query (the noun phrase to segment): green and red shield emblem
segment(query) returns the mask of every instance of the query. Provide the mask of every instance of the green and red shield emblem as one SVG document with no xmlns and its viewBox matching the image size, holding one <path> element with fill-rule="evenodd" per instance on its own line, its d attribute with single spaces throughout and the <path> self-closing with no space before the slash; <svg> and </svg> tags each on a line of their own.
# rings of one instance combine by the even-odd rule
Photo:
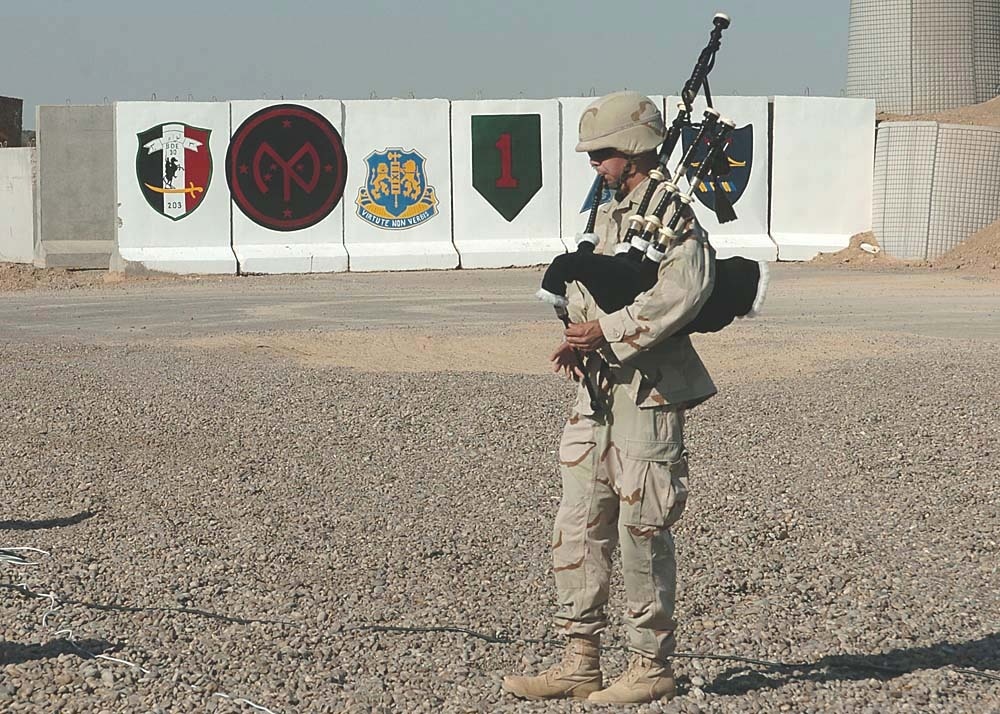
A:
<svg viewBox="0 0 1000 714">
<path fill-rule="evenodd" d="M 542 186 L 541 127 L 541 117 L 537 114 L 515 115 L 473 115 L 471 121 L 473 186 L 493 208 L 509 222 L 514 220 Z"/>
<path fill-rule="evenodd" d="M 151 207 L 162 215 L 176 221 L 188 216 L 201 205 L 211 182 L 213 165 L 209 142 L 211 130 L 194 127 L 181 122 L 173 122 L 158 125 L 138 134 L 138 148 L 136 156 L 136 168 L 138 181 L 143 195 Z"/>
</svg>

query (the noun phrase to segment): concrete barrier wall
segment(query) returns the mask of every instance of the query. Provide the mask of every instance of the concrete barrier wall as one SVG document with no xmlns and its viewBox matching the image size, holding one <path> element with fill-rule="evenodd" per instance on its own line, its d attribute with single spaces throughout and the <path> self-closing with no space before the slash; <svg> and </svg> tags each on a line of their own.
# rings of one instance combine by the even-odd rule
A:
<svg viewBox="0 0 1000 714">
<path fill-rule="evenodd" d="M 575 249 L 574 235 L 584 229 L 595 175 L 585 154 L 575 153 L 578 118 L 593 97 L 552 100 L 496 101 L 399 100 L 270 102 L 127 102 L 101 107 L 43 107 L 39 109 L 41 178 L 37 201 L 36 260 L 64 254 L 72 267 L 108 267 L 108 255 L 118 245 L 114 267 L 137 263 L 153 269 L 178 272 L 311 272 L 432 269 L 544 264 L 560 251 Z M 774 170 L 780 193 L 771 201 L 768 100 L 760 97 L 715 97 L 715 105 L 740 127 L 731 146 L 732 172 L 724 182 L 740 219 L 721 226 L 713 215 L 710 187 L 699 188 L 695 209 L 721 256 L 740 255 L 760 259 L 804 259 L 816 252 L 787 250 L 780 256 L 771 235 L 847 234 L 868 228 L 863 187 L 871 184 L 871 163 L 860 159 L 872 145 L 871 130 L 863 130 L 868 104 L 854 100 L 777 98 Z M 652 98 L 664 104 L 667 123 L 676 115 L 675 99 Z M 837 193 L 840 203 L 834 211 L 829 195 Z M 694 117 L 699 118 L 705 101 L 698 100 Z M 670 166 L 681 156 L 682 142 Z"/>
<path fill-rule="evenodd" d="M 125 263 L 137 263 L 149 269 L 178 273 L 236 273 L 236 260 L 232 247 L 230 203 L 223 164 L 230 135 L 230 108 L 227 102 L 123 102 L 117 104 L 115 114 L 116 180 L 118 203 L 117 240 L 118 257 Z"/>
<path fill-rule="evenodd" d="M 759 260 L 776 260 L 777 252 L 768 230 L 769 122 L 768 98 L 764 97 L 725 97 L 713 97 L 713 104 L 723 117 L 735 121 L 736 127 L 729 149 L 730 175 L 724 180 L 724 187 L 738 217 L 736 221 L 720 224 L 710 206 L 714 206 L 714 192 L 710 185 L 701 185 L 696 192 L 695 214 L 709 234 L 710 239 L 720 258 L 739 256 Z M 666 102 L 666 116 L 668 123 L 672 121 L 678 110 L 679 97 L 669 97 Z M 694 104 L 693 120 L 700 121 L 707 106 L 705 99 L 700 97 Z M 678 144 L 672 157 L 671 171 L 681 158 L 684 145 L 683 141 Z M 687 186 L 686 180 L 680 185 Z"/>
<path fill-rule="evenodd" d="M 232 138 L 220 179 L 224 175 L 232 198 L 232 245 L 242 273 L 302 273 L 347 271 L 348 258 L 344 243 L 344 191 L 348 164 L 343 144 L 343 104 L 335 99 L 293 102 L 235 101 L 231 103 Z"/>
<path fill-rule="evenodd" d="M 774 98 L 773 119 L 771 210 L 770 233 L 778 248 L 778 257 L 783 260 L 809 260 L 821 252 L 835 252 L 848 246 L 851 236 L 871 229 L 875 130 L 875 102 L 870 100 L 778 96 Z"/>
<path fill-rule="evenodd" d="M 583 231 L 588 217 L 587 197 L 595 179 L 595 174 L 586 155 L 574 152 L 577 141 L 579 119 L 586 108 L 596 97 L 565 97 L 559 99 L 561 120 L 560 199 L 560 214 L 561 220 L 560 235 L 568 251 L 576 250 L 575 235 Z"/>
<path fill-rule="evenodd" d="M 34 217 L 33 212 L 32 155 L 36 149 L 26 148 L 0 148 L 0 262 L 32 263 L 34 255 L 33 234 Z"/>
<path fill-rule="evenodd" d="M 459 267 L 459 258 L 452 242 L 451 162 L 449 101 L 441 99 L 425 100 L 374 100 L 345 102 L 345 135 L 349 165 L 346 193 L 345 242 L 352 271 L 443 269 Z"/>
<path fill-rule="evenodd" d="M 97 268 L 107 269 L 114 248 L 116 216 L 114 105 L 54 105 L 37 107 L 39 173 L 38 178 L 38 222 L 39 242 L 36 255 L 37 262 L 41 267 Z"/>
<path fill-rule="evenodd" d="M 559 106 L 557 100 L 528 100 L 524 101 L 459 101 L 451 103 L 454 225 L 454 244 L 465 268 L 489 268 L 546 264 L 565 249 L 560 237 L 559 172 Z"/>
<path fill-rule="evenodd" d="M 873 230 L 882 247 L 892 256 L 904 259 L 935 259 L 1000 217 L 1000 167 L 994 159 L 1000 152 L 1000 128 L 937 124 L 933 122 L 887 122 L 879 126 L 876 145 Z"/>
</svg>

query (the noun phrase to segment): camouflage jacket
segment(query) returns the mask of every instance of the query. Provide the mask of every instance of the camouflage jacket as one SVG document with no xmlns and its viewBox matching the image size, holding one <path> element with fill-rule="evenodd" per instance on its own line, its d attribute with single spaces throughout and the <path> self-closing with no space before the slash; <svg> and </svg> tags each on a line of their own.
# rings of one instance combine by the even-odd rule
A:
<svg viewBox="0 0 1000 714">
<path fill-rule="evenodd" d="M 573 323 L 598 319 L 608 344 L 599 353 L 611 367 L 614 381 L 623 385 L 639 407 L 673 406 L 684 408 L 695 406 L 716 393 L 716 387 L 688 337 L 674 334 L 698 313 L 711 292 L 714 282 L 714 251 L 703 228 L 695 220 L 683 240 L 673 245 L 660 265 L 657 285 L 639 295 L 631 305 L 610 314 L 605 314 L 581 284 L 574 282 L 568 291 L 570 316 Z M 648 177 L 621 200 L 614 199 L 600 208 L 594 232 L 600 239 L 597 251 L 610 256 L 628 229 L 628 217 L 636 212 L 649 182 Z M 586 391 L 581 387 L 575 410 L 582 414 L 592 413 Z M 650 205 L 655 205 L 660 195 L 659 190 Z M 591 368 L 596 370 L 598 360 L 591 360 Z"/>
</svg>

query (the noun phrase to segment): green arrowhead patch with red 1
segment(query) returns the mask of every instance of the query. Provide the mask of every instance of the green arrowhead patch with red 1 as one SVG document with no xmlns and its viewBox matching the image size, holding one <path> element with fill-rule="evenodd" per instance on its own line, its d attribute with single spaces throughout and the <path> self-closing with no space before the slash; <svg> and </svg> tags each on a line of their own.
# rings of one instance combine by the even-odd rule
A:
<svg viewBox="0 0 1000 714">
<path fill-rule="evenodd" d="M 542 187 L 541 120 L 540 114 L 516 114 L 512 115 L 472 115 L 471 120 L 473 186 L 493 208 L 509 222 L 514 220 Z"/>
</svg>

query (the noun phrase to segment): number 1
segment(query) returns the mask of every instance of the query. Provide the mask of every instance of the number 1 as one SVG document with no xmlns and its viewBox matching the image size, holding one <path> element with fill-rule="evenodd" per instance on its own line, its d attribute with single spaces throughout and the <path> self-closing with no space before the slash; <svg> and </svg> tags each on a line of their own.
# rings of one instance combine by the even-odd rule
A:
<svg viewBox="0 0 1000 714">
<path fill-rule="evenodd" d="M 518 188 L 518 180 L 512 176 L 512 154 L 511 150 L 512 142 L 510 133 L 502 133 L 495 145 L 500 152 L 501 166 L 501 176 L 495 183 L 496 188 Z"/>
</svg>

